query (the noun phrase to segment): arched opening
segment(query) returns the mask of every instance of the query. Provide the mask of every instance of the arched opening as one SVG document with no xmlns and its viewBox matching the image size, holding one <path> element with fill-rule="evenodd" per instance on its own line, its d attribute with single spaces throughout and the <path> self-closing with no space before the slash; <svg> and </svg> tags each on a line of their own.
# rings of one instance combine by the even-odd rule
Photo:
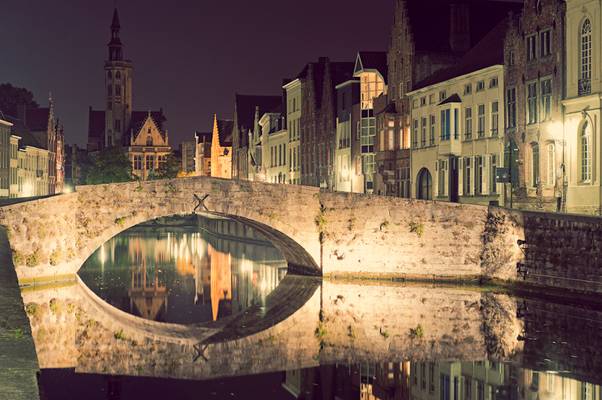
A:
<svg viewBox="0 0 602 400">
<path fill-rule="evenodd" d="M 589 122 L 586 118 L 582 123 L 579 129 L 578 138 L 579 180 L 582 182 L 587 183 L 591 181 L 592 173 L 592 130 Z"/>
<path fill-rule="evenodd" d="M 531 144 L 531 183 L 533 187 L 537 187 L 540 181 L 540 152 L 538 143 L 535 142 Z"/>
<path fill-rule="evenodd" d="M 416 194 L 416 198 L 424 200 L 432 200 L 432 177 L 428 169 L 422 168 L 418 174 L 417 181 Z"/>
<path fill-rule="evenodd" d="M 592 28 L 590 20 L 587 17 L 583 22 L 579 34 L 579 86 L 578 91 L 580 95 L 583 95 L 591 93 L 591 74 L 592 52 Z"/>
</svg>

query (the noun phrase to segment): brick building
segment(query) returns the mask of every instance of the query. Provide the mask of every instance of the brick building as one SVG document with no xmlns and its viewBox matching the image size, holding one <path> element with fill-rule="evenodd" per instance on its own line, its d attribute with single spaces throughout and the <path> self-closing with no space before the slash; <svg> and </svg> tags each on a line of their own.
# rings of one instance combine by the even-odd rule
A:
<svg viewBox="0 0 602 400">
<path fill-rule="evenodd" d="M 315 186 L 333 190 L 335 180 L 334 159 L 336 144 L 336 123 L 337 103 L 336 86 L 352 78 L 354 65 L 352 62 L 332 62 L 326 57 L 320 57 L 317 62 L 308 63 L 297 78 L 301 81 L 302 100 L 300 126 L 301 135 L 300 139 L 301 157 L 301 185 Z"/>
<path fill-rule="evenodd" d="M 407 174 L 410 164 L 409 146 L 405 148 L 405 143 L 409 143 L 411 110 L 406 94 L 412 90 L 415 83 L 423 80 L 437 71 L 455 65 L 464 54 L 511 11 L 520 11 L 520 4 L 505 1 L 467 0 L 460 2 L 456 0 L 433 0 L 429 1 L 409 0 L 395 0 L 394 21 L 392 28 L 387 58 L 388 70 L 388 95 L 386 100 L 381 99 L 378 106 L 383 118 L 379 123 L 389 125 L 389 120 L 393 122 L 393 134 L 398 136 L 394 151 L 377 152 L 376 158 L 377 162 L 376 169 L 383 174 L 383 187 L 376 188 L 384 195 L 390 190 L 402 195 L 406 192 L 404 188 L 411 183 Z M 417 178 L 412 176 L 412 182 Z"/>
<path fill-rule="evenodd" d="M 564 77 L 564 22 L 565 6 L 563 0 L 526 0 L 521 14 L 513 17 L 507 32 L 504 48 L 505 59 L 506 125 L 507 146 L 506 151 L 507 165 L 511 166 L 512 188 L 512 206 L 516 208 L 555 210 L 561 210 L 564 190 L 564 177 L 562 165 L 563 140 L 562 121 L 562 105 Z"/>
</svg>

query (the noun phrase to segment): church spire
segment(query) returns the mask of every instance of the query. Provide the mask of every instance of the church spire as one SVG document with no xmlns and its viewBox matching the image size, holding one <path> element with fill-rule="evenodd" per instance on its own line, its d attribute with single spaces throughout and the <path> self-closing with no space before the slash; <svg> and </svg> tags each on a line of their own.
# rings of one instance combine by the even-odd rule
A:
<svg viewBox="0 0 602 400">
<path fill-rule="evenodd" d="M 109 51 L 109 61 L 119 61 L 123 60 L 123 56 L 122 45 L 119 34 L 120 34 L 120 25 L 118 11 L 116 7 L 114 10 L 112 22 L 111 27 L 111 39 L 108 45 Z"/>
</svg>

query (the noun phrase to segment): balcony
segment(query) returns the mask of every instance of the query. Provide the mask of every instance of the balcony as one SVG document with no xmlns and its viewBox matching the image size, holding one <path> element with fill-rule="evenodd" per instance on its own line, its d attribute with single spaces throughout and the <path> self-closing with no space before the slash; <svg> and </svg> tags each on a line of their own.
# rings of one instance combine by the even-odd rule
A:
<svg viewBox="0 0 602 400">
<path fill-rule="evenodd" d="M 591 79 L 580 79 L 578 82 L 578 95 L 581 96 L 587 95 L 591 94 Z"/>
</svg>

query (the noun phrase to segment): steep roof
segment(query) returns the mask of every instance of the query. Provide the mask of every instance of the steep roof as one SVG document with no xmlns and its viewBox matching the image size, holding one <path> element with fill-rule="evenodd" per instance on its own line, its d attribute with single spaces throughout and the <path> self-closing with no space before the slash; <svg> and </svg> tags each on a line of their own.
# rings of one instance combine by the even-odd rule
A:
<svg viewBox="0 0 602 400">
<path fill-rule="evenodd" d="M 324 73 L 328 62 L 333 87 L 349 80 L 353 77 L 354 67 L 354 62 L 330 62 L 327 57 L 320 57 L 317 62 L 311 62 L 305 65 L 301 72 L 298 74 L 297 78 L 303 80 L 307 78 L 309 71 L 311 65 L 313 72 L 313 81 L 316 104 L 317 107 L 321 107 L 324 84 Z"/>
<path fill-rule="evenodd" d="M 282 101 L 281 96 L 248 95 L 236 94 L 235 98 L 237 118 L 238 127 L 241 132 L 243 127 L 249 129 L 253 128 L 255 116 L 256 107 L 259 107 L 259 113 L 260 115 L 273 109 L 280 105 Z"/>
<path fill-rule="evenodd" d="M 467 4 L 469 8 L 470 38 L 472 43 L 477 43 L 491 28 L 511 11 L 517 13 L 522 10 L 522 2 L 514 2 L 498 0 L 406 0 L 405 2 L 410 20 L 416 52 L 452 52 L 449 41 L 451 4 Z"/>
<path fill-rule="evenodd" d="M 23 148 L 29 146 L 43 149 L 46 147 L 41 145 L 41 144 L 34 136 L 31 132 L 30 128 L 24 124 L 22 120 L 18 118 L 10 116 L 5 116 L 5 120 L 12 123 L 13 125 L 11 128 L 11 134 L 21 137 L 21 139 L 19 142 L 19 148 Z"/>
<path fill-rule="evenodd" d="M 128 132 L 134 131 L 134 133 L 137 133 L 145 122 L 149 114 L 157 126 L 162 135 L 165 136 L 164 123 L 166 122 L 166 118 L 164 115 L 162 110 L 157 111 L 132 111 L 130 126 Z"/>
<path fill-rule="evenodd" d="M 360 61 L 362 69 L 371 70 L 375 70 L 379 71 L 386 81 L 388 73 L 387 62 L 387 52 L 383 51 L 359 51 L 358 54 L 355 67 L 355 73 L 358 69 L 359 65 L 357 65 Z"/>
<path fill-rule="evenodd" d="M 232 120 L 221 120 L 217 120 L 220 143 L 221 147 L 228 147 L 232 146 L 232 138 L 233 128 L 234 124 Z"/>
<path fill-rule="evenodd" d="M 438 83 L 485 68 L 495 65 L 500 65 L 504 63 L 504 41 L 508 24 L 508 16 L 496 25 L 483 39 L 467 52 L 455 66 L 445 69 L 436 72 L 432 75 L 414 85 L 413 89 L 416 90 Z"/>
</svg>

